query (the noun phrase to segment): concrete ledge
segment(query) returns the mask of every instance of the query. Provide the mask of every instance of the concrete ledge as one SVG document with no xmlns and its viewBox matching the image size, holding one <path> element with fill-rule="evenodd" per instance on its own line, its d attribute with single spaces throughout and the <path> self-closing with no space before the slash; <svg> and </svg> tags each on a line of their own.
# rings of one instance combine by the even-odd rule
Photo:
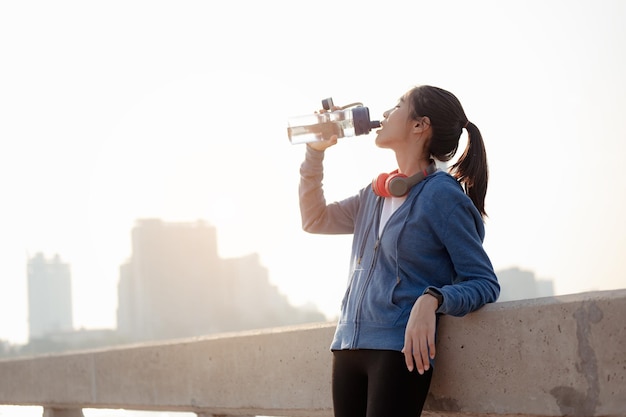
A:
<svg viewBox="0 0 626 417">
<path fill-rule="evenodd" d="M 328 348 L 334 329 L 334 323 L 321 324 L 171 341 L 167 343 L 135 345 L 112 349 L 0 361 L 0 404 L 39 405 L 52 409 L 111 408 L 154 410 L 191 411 L 204 415 L 332 416 L 330 389 L 331 354 Z M 493 304 L 463 318 L 441 317 L 437 361 L 426 416 L 472 415 L 561 416 L 626 416 L 626 290 L 621 290 Z"/>
<path fill-rule="evenodd" d="M 438 351 L 438 364 L 431 391 L 430 406 L 432 410 L 469 412 L 485 414 L 512 414 L 558 416 L 626 416 L 626 290 L 620 290 L 493 304 L 463 318 L 446 317 L 441 323 Z"/>
</svg>

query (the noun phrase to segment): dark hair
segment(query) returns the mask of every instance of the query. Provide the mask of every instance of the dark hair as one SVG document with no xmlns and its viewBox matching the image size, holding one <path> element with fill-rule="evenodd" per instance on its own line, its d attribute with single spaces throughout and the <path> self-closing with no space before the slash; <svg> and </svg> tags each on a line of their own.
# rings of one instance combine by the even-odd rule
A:
<svg viewBox="0 0 626 417">
<path fill-rule="evenodd" d="M 486 153 L 482 136 L 477 126 L 469 122 L 460 102 L 452 93 L 437 87 L 425 85 L 413 88 L 408 95 L 412 117 L 417 120 L 425 116 L 429 117 L 432 130 L 432 134 L 428 150 L 433 157 L 446 163 L 456 154 L 462 130 L 465 126 L 468 133 L 468 142 L 465 150 L 457 162 L 450 167 L 450 172 L 459 182 L 482 216 L 486 216 L 484 205 L 488 180 L 488 169 Z"/>
</svg>

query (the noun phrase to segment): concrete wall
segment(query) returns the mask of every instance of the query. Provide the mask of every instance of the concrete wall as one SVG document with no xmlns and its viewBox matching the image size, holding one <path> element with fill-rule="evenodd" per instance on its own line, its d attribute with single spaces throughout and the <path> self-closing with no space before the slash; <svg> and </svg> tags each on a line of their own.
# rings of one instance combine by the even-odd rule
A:
<svg viewBox="0 0 626 417">
<path fill-rule="evenodd" d="M 328 349 L 334 328 L 333 324 L 319 324 L 142 345 L 97 351 L 0 361 L 0 404 L 43 405 L 49 416 L 77 415 L 70 410 L 80 408 L 119 408 L 153 410 L 194 411 L 204 416 L 225 415 L 331 416 L 330 376 L 331 354 Z M 463 318 L 441 317 L 435 374 L 425 414 L 432 416 L 475 415 L 556 416 L 626 416 L 626 290 L 492 304 Z"/>
</svg>

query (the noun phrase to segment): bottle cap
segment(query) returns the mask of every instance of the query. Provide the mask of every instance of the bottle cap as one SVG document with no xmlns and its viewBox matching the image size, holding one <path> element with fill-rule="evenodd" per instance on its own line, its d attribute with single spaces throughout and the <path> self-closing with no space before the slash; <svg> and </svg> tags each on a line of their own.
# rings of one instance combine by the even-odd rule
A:
<svg viewBox="0 0 626 417">
<path fill-rule="evenodd" d="M 366 107 L 360 106 L 352 109 L 353 120 L 355 132 L 356 136 L 370 133 L 371 129 L 375 128 L 380 127 L 380 121 L 370 121 L 369 109 Z"/>
</svg>

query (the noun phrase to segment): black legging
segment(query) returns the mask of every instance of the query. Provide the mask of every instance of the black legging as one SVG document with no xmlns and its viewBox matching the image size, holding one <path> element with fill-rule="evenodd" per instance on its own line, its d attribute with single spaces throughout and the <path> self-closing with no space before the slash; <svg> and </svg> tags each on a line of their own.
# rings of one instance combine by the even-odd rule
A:
<svg viewBox="0 0 626 417">
<path fill-rule="evenodd" d="M 332 392 L 335 417 L 417 417 L 421 415 L 422 409 L 427 396 L 432 375 L 432 367 L 421 376 L 417 371 L 409 372 L 406 366 L 403 353 L 397 351 L 383 350 L 341 350 L 333 352 Z"/>
</svg>

